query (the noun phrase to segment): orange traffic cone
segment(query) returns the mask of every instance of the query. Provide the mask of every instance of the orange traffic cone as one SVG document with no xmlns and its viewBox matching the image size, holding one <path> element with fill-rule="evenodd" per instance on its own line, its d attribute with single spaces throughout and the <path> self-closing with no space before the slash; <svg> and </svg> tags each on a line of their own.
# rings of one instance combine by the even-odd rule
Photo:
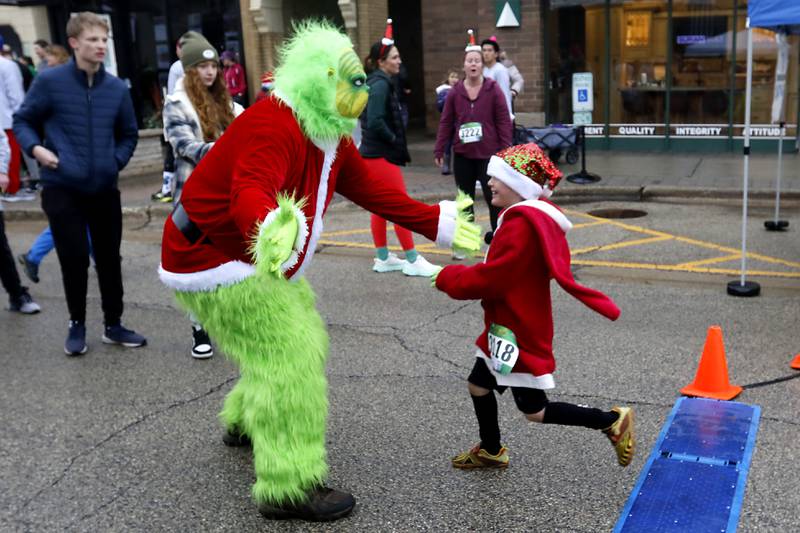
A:
<svg viewBox="0 0 800 533">
<path fill-rule="evenodd" d="M 680 390 L 683 395 L 710 398 L 722 400 L 729 400 L 734 398 L 742 391 L 742 387 L 730 384 L 723 342 L 722 331 L 719 326 L 711 326 L 708 331 L 707 337 L 697 372 L 693 382 Z"/>
<path fill-rule="evenodd" d="M 790 363 L 790 367 L 794 369 L 800 370 L 800 353 L 798 353 Z"/>
</svg>

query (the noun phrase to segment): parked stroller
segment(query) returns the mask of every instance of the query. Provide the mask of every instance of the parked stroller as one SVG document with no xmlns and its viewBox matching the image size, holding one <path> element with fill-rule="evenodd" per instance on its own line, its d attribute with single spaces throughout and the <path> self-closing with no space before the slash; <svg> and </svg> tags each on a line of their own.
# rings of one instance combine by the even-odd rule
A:
<svg viewBox="0 0 800 533">
<path fill-rule="evenodd" d="M 517 125 L 514 132 L 514 144 L 536 143 L 542 150 L 547 152 L 553 163 L 558 163 L 562 154 L 566 152 L 565 159 L 568 164 L 573 164 L 577 163 L 579 159 L 578 142 L 578 129 L 574 127 L 569 127 L 558 124 L 554 124 L 543 128 L 528 128 Z"/>
</svg>

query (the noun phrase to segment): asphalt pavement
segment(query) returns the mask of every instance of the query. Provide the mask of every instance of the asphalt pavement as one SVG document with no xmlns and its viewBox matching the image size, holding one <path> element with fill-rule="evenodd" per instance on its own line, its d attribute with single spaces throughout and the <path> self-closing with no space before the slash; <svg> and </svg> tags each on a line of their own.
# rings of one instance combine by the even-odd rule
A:
<svg viewBox="0 0 800 533">
<path fill-rule="evenodd" d="M 800 243 L 796 237 L 797 207 L 788 207 L 789 233 L 765 233 L 760 222 L 772 212 L 768 205 L 754 207 L 749 227 L 750 263 L 762 288 L 761 297 L 736 299 L 724 291 L 736 268 L 741 208 L 735 203 L 634 202 L 583 198 L 583 203 L 564 205 L 576 226 L 570 234 L 575 273 L 581 282 L 612 295 L 623 312 L 615 323 L 596 315 L 554 285 L 556 385 L 550 399 L 598 406 L 631 405 L 636 411 L 638 452 L 628 469 L 617 466 L 612 447 L 598 431 L 526 423 L 507 394 L 499 400 L 503 440 L 510 449 L 511 465 L 505 472 L 454 471 L 448 459 L 479 440 L 465 381 L 473 360 L 473 342 L 483 323 L 479 303 L 453 301 L 430 287 L 427 279 L 371 273 L 367 214 L 339 200 L 328 213 L 323 244 L 308 274 L 332 340 L 328 365 L 330 404 L 328 443 L 331 485 L 352 490 L 359 503 L 351 517 L 331 524 L 265 521 L 248 498 L 253 478 L 250 450 L 225 448 L 216 415 L 237 377 L 236 367 L 219 353 L 204 362 L 190 358 L 190 325 L 156 277 L 162 211 L 131 212 L 127 218 L 122 250 L 126 297 L 125 324 L 148 336 L 149 346 L 132 351 L 100 344 L 101 316 L 95 273 L 90 271 L 88 326 L 89 353 L 70 359 L 62 353 L 67 317 L 57 261 L 53 254 L 42 264 L 42 282 L 31 289 L 44 311 L 35 317 L 1 313 L 0 390 L 4 430 L 0 436 L 0 530 L 22 531 L 611 531 L 681 387 L 692 381 L 709 325 L 722 326 L 731 381 L 746 388 L 737 400 L 762 406 L 762 417 L 739 525 L 740 532 L 795 532 L 800 498 L 794 471 L 800 451 L 800 372 L 789 370 L 789 359 L 800 350 L 796 333 L 800 318 Z M 6 225 L 14 252 L 25 250 L 45 221 L 14 219 Z M 600 223 L 588 213 L 599 209 L 637 209 L 646 213 L 641 218 Z M 443 264 L 451 261 L 447 253 L 423 247 L 427 259 Z"/>
</svg>

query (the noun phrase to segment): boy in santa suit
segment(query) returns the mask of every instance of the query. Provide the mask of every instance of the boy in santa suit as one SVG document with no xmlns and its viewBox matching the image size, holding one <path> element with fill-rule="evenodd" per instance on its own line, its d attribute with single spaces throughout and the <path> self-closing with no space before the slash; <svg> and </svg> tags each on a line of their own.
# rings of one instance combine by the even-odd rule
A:
<svg viewBox="0 0 800 533">
<path fill-rule="evenodd" d="M 614 321 L 621 314 L 614 302 L 602 293 L 579 284 L 574 280 L 570 268 L 570 253 L 565 234 L 573 226 L 562 212 L 547 200 L 562 174 L 534 143 L 506 148 L 491 158 L 488 167 L 493 205 L 504 210 L 499 217 L 497 230 L 484 262 L 472 266 L 460 265 L 446 266 L 432 278 L 434 286 L 455 299 L 480 299 L 484 310 L 485 328 L 478 338 L 475 364 L 468 379 L 468 386 L 477 416 L 481 441 L 472 448 L 451 459 L 454 468 L 506 468 L 509 461 L 507 449 L 501 444 L 494 391 L 501 393 L 510 387 L 517 406 L 531 422 L 580 426 L 602 431 L 614 446 L 619 464 L 623 466 L 630 464 L 634 452 L 633 411 L 627 407 L 615 407 L 610 411 L 548 400 L 545 390 L 554 388 L 555 362 L 552 351 L 553 327 L 550 282 L 553 277 L 562 288 L 593 310 Z"/>
</svg>

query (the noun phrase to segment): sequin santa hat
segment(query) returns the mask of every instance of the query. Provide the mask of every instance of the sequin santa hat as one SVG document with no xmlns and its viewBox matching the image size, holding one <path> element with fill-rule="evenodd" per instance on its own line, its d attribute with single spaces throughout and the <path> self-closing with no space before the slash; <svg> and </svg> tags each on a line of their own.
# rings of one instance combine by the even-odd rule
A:
<svg viewBox="0 0 800 533">
<path fill-rule="evenodd" d="M 380 52 L 378 57 L 383 58 L 388 50 L 394 45 L 393 35 L 392 20 L 393 19 L 389 18 L 386 23 L 386 27 L 384 36 L 381 40 L 381 45 Z"/>
<path fill-rule="evenodd" d="M 473 29 L 468 29 L 467 33 L 469 37 L 468 44 L 465 49 L 465 53 L 474 52 L 482 52 L 481 46 L 477 45 L 475 41 L 475 37 Z"/>
<path fill-rule="evenodd" d="M 544 152 L 534 143 L 520 145 L 512 146 L 501 151 L 491 157 L 487 169 L 487 174 L 502 182 L 526 200 L 544 198 L 549 198 L 562 177 L 562 173 Z"/>
</svg>

